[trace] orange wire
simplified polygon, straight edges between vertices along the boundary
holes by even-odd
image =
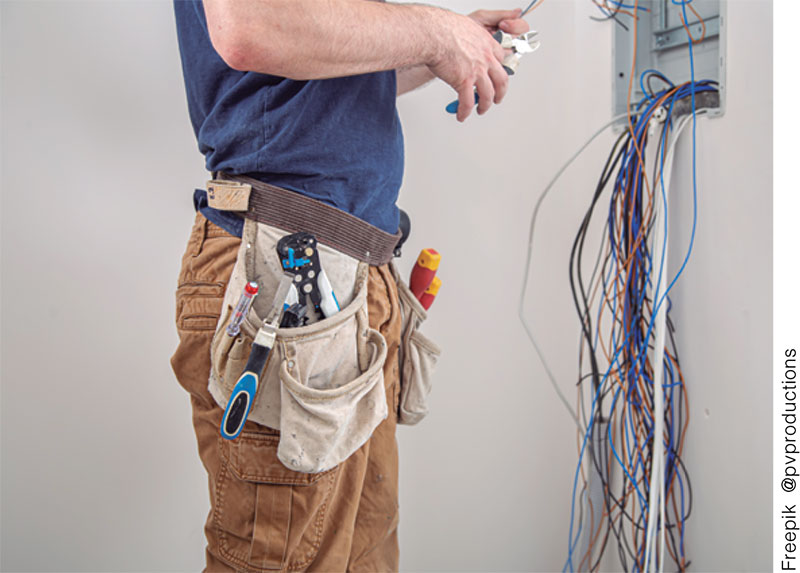
[[[613,323],[607,346],[604,337],[598,337],[600,347],[607,360],[611,362],[610,350],[613,346],[613,331],[617,323],[627,330],[633,329],[633,324],[624,324],[623,300],[635,273],[635,254],[645,236],[646,224],[641,226],[642,232],[633,237],[632,210],[623,211],[622,207],[630,195],[618,197],[613,216],[618,223],[615,230],[616,244],[621,245],[622,229],[621,220],[627,216],[627,222],[629,253],[626,259],[618,259],[612,284],[617,285],[610,291],[604,289],[601,303],[602,307],[617,311],[598,313],[597,327],[600,332],[606,314],[613,315]],[[633,363],[633,356],[624,355],[632,363],[634,376],[631,382],[638,391],[642,402],[640,407],[629,412],[624,407],[621,412],[611,411],[609,439],[620,444],[626,452],[628,445],[633,446],[642,462],[646,459],[642,450],[648,435],[643,412],[653,408],[646,381],[646,374],[652,379],[655,368],[663,368],[662,364],[655,366],[649,357],[645,357],[644,364]],[[629,484],[619,501],[619,506],[610,510],[603,508],[603,520],[591,534],[589,548],[580,563],[580,568],[590,558],[594,547],[609,519],[606,536],[610,535],[612,524],[623,518],[624,510],[632,499],[630,515],[634,515],[637,505],[642,505],[635,493],[637,486],[650,480],[650,472],[645,464],[640,478]],[[638,166],[631,170],[629,177],[634,177],[638,169],[646,187],[646,195],[642,200],[643,220],[650,221],[655,211],[654,189],[650,186],[644,162],[643,151],[635,137],[630,103],[633,73],[636,59],[634,46],[634,59],[628,93],[628,126],[638,160]],[[609,367],[608,377],[612,386],[617,386],[627,394],[630,387],[619,368],[613,370]],[[684,388],[683,395],[686,415],[676,452],[682,455],[689,418],[688,396]],[[646,544],[646,531],[637,532],[636,522],[631,518],[631,537],[637,549]],[[674,492],[676,477],[674,472],[664,496],[670,501],[674,512],[678,516],[676,496]],[[685,556],[678,558],[671,545],[667,543],[667,550],[672,558],[684,571],[686,567]],[[597,280],[590,295],[589,308],[594,305],[601,281]],[[684,383],[682,372],[669,351],[665,350],[668,357],[675,365],[680,383]],[[674,87],[657,100],[659,104],[673,95],[679,87]],[[623,427],[630,414],[630,440],[626,439]],[[623,466],[632,478],[636,472],[621,459]],[[652,316],[653,308],[652,301],[645,301],[645,307]],[[589,512],[593,522],[595,509],[590,501]],[[608,462],[610,468],[612,460],[612,450],[608,449]],[[683,531],[683,523],[679,519],[677,525],[679,533]],[[579,391],[579,405],[583,403],[583,394]],[[627,185],[627,193],[631,193],[634,185]],[[610,494],[609,485],[605,483],[606,496]],[[640,117],[638,122],[649,121],[648,117]],[[613,298],[620,304],[612,306]],[[585,346],[583,341],[581,348],[581,357]],[[704,31],[700,41],[705,37],[705,22]],[[610,241],[607,252],[611,251]]]
[[[699,44],[705,39],[707,30],[706,29],[706,24],[705,22],[694,8],[691,2],[686,2],[686,4],[694,14],[700,22],[702,26],[702,32],[701,36],[699,40],[695,40],[684,18],[682,10],[679,14],[682,24],[687,34],[691,40],[693,44]]]
[[[608,6],[607,0],[604,0],[602,4],[596,0],[592,0],[594,4],[600,8],[604,9],[611,13],[615,14],[625,14],[630,16],[634,18],[638,17],[633,13],[624,9],[617,7],[612,8]]]
[[[631,109],[631,99],[633,83],[633,78],[635,74],[637,57],[637,42],[633,41],[633,50],[632,65],[629,80],[629,84],[627,96],[627,115],[629,130],[631,134],[631,138],[638,158],[641,165],[644,166],[644,161],[643,154],[636,140],[633,128]],[[649,182],[645,169],[642,169],[642,175],[648,194],[651,194]],[[638,18],[633,18],[633,35],[634,39],[638,38],[637,31]],[[634,13],[638,12],[639,0],[634,0]]]
[[[625,279],[623,288],[619,291],[617,295],[621,303],[625,292],[627,292],[629,282],[633,276],[629,269],[634,258],[634,254],[644,237],[644,226],[643,231],[634,239],[629,233],[629,242],[633,243],[630,253],[624,265]],[[639,147],[634,134],[632,126],[632,118],[630,112],[630,105],[628,105],[628,111],[629,127],[632,135],[632,139],[637,150],[637,154],[640,160],[641,172],[646,184],[647,183],[646,172]],[[647,191],[648,201],[643,218],[648,219],[652,216],[653,202],[653,190],[647,185]],[[645,391],[643,376],[637,376],[638,382],[637,386],[640,386],[640,394],[646,401],[647,393]],[[642,460],[644,457],[640,443],[637,439],[637,450]],[[644,433],[644,422],[642,418],[636,426]],[[673,93],[672,89],[661,97],[659,102],[663,101]],[[628,211],[628,215],[629,223],[628,228],[630,233],[632,219],[632,211]],[[621,233],[621,225],[617,225],[618,233]],[[617,308],[621,310],[623,304],[619,304]],[[629,185],[627,189],[631,190],[633,186]],[[646,117],[639,120],[644,122]],[[623,390],[625,385],[621,383]],[[633,170],[630,175],[633,176]],[[617,234],[618,238],[622,236]],[[605,353],[605,345],[603,345]],[[623,203],[625,198],[622,198]],[[619,271],[616,276],[619,276]],[[610,359],[607,354],[607,359]]]
[[[610,293],[604,292],[603,305],[611,308],[611,297],[622,300],[632,276],[630,268],[634,259],[630,256],[625,260],[624,268],[619,268],[615,276],[626,275],[623,286]],[[644,417],[634,412],[635,419],[631,420],[636,446],[640,459],[645,459],[641,447],[647,437]],[[643,374],[638,371],[639,367],[635,366],[636,377],[634,383],[639,391],[643,402],[640,411],[652,408]],[[617,412],[613,411],[611,421],[612,433],[616,429],[619,433],[619,440],[624,447],[627,443],[622,427],[627,414],[624,409],[621,415],[623,422],[617,425]],[[603,530],[604,521],[599,524],[597,529],[592,532],[589,547],[580,564],[582,566],[591,557],[591,553]],[[688,397],[685,391],[683,396],[687,411],[687,415],[683,425],[683,431],[677,450],[680,456],[685,444],[685,434],[689,423],[688,406]],[[645,543],[646,532],[642,531],[637,535],[636,525],[632,522],[632,538],[638,548]],[[631,483],[620,502],[623,506],[627,505],[627,499],[633,499],[633,510],[637,504],[638,498],[633,495],[635,489]],[[675,477],[674,473],[670,485],[665,495],[671,502],[674,512],[677,517],[676,497],[673,492]],[[644,209],[648,219],[652,216],[654,198],[652,189],[648,189],[647,202]],[[613,383],[619,381],[621,390],[626,390],[627,383],[620,377],[618,369],[608,372]],[[685,556],[678,558],[675,554],[671,545],[667,544],[667,550],[675,562],[680,564],[681,569],[685,569]],[[644,372],[649,373],[651,378],[654,371],[654,366],[649,358],[645,358]],[[606,358],[610,362],[609,350],[604,341],[604,337],[599,337],[600,345]],[[615,513],[613,509],[610,518],[612,523],[622,518],[622,510]],[[598,281],[592,291],[590,308],[598,292],[600,281]],[[649,473],[645,467],[644,475],[636,482],[640,484],[650,479]],[[634,239],[629,235],[636,248],[643,238],[641,234]],[[600,312],[598,318],[597,328],[601,328],[602,320],[606,313]],[[646,308],[652,313],[652,301],[645,301]],[[676,365],[680,382],[684,383],[680,367]],[[671,90],[660,99],[667,99],[675,90]],[[683,529],[683,523],[679,521],[677,525],[680,533]],[[590,514],[593,520],[594,512],[594,507],[590,506]],[[624,214],[618,210],[616,216],[617,220]],[[609,518],[609,512],[604,509],[603,516]],[[608,460],[610,465],[612,453],[609,449]],[[633,469],[624,464],[630,472],[633,476]],[[606,531],[606,538],[610,533],[610,526]],[[674,361],[672,355],[666,351],[669,358]],[[617,225],[618,234],[622,225]],[[618,279],[614,278],[614,284],[618,284]],[[645,172],[642,165],[642,176]],[[606,495],[609,488],[606,484]],[[582,403],[582,395],[579,403]],[[630,211],[628,215],[630,222]]]

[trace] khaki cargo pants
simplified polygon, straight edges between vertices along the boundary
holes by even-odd
[[[240,240],[215,225],[198,213],[184,254],[178,283],[176,320],[180,343],[170,362],[179,382],[190,394],[200,457],[208,473],[211,507],[205,528],[207,571],[396,571],[398,567],[398,462],[395,435],[399,386],[397,356],[401,325],[396,284],[387,265],[369,268],[368,297],[369,324],[386,338],[388,349],[384,375],[389,415],[360,449],[333,469],[317,474],[296,473],[283,466],[276,456],[279,431],[248,421],[237,441],[222,440],[219,430],[223,412],[208,392],[211,341],[220,314],[224,292],[237,255]]]

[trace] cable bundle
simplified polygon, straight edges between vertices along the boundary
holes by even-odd
[[[627,571],[662,570],[667,554],[681,572],[688,567],[684,544],[684,525],[691,512],[691,484],[681,457],[689,418],[688,403],[671,321],[669,292],[683,271],[691,254],[696,225],[696,177],[693,177],[693,220],[689,247],[676,274],[667,282],[668,188],[675,146],[684,127],[695,124],[696,100],[712,104],[719,94],[712,81],[689,82],[675,87],[660,73],[649,70],[639,80],[650,87],[656,78],[668,87],[654,93],[651,89],[631,114],[619,115],[593,134],[556,174],[543,191],[533,211],[519,312],[520,318],[554,388],[578,426],[579,463],[574,476],[566,570],[597,570],[609,543],[616,544],[621,566]],[[631,128],[619,136],[612,148],[572,246],[570,258],[570,282],[581,331],[577,413],[563,394],[524,314],[524,302],[531,265],[537,216],[544,200],[565,170],[604,130],[625,117]],[[603,239],[588,276],[584,273],[584,249],[591,222],[598,216],[603,223]],[[607,188],[612,187],[607,210],[598,206]],[[693,173],[695,161],[693,136]]]
[[[628,112],[614,118],[588,139],[557,173],[541,194],[532,214],[527,258],[518,315],[557,393],[578,426],[579,462],[574,476],[567,559],[563,570],[597,570],[608,546],[615,543],[621,567],[627,571],[663,571],[667,555],[681,572],[688,568],[684,542],[685,523],[691,512],[691,483],[681,457],[689,419],[688,401],[669,312],[671,304],[669,293],[688,262],[694,242],[697,218],[695,131],[699,105],[708,108],[719,107],[719,94],[715,81],[694,81],[693,44],[705,38],[705,22],[700,40],[692,38],[687,22],[687,6],[700,19],[688,0],[670,0],[681,7],[681,18],[689,43],[690,81],[676,86],[657,70],[646,70],[639,78],[644,97],[635,107],[630,105],[636,59],[636,41],[628,91]],[[524,304],[532,258],[535,225],[542,203],[562,174],[593,140],[624,117],[628,128],[614,143],[572,245],[570,256],[570,286],[580,322],[579,372],[577,385],[578,405],[576,412],[561,391],[525,317]],[[678,271],[668,281],[668,188],[675,146],[684,127],[692,123],[692,169],[693,219],[689,246]],[[616,18],[621,12],[632,16],[634,38],[637,31],[639,0],[628,6],[615,0],[593,0],[608,18]],[[587,277],[584,256],[587,234],[594,219],[603,222],[602,242]],[[599,206],[606,188],[611,188],[607,211]],[[653,88],[653,80],[663,82],[660,89]]]
[[[581,324],[580,367],[578,389],[579,442],[580,452],[573,501],[567,569],[595,570],[610,540],[614,539],[623,569],[641,571],[663,562],[666,552],[681,571],[687,568],[683,539],[684,523],[691,510],[690,480],[681,459],[689,411],[674,335],[674,326],[668,315],[671,304],[668,293],[684,266],[667,285],[667,189],[675,143],[690,117],[676,118],[675,103],[694,94],[717,91],[710,81],[673,86],[659,73],[650,71],[670,87],[643,99],[631,121],[631,128],[617,139],[607,160],[589,206],[575,238],[570,255],[570,285]],[[584,247],[591,220],[596,216],[605,216],[604,237],[589,277],[584,274]],[[596,206],[609,183],[613,183],[608,211],[604,213]],[[648,143],[656,147],[654,157],[648,157]],[[576,496],[579,515],[575,532]],[[653,166],[648,178],[647,159]],[[591,493],[592,480],[600,483]],[[577,547],[583,535],[582,551]],[[652,488],[664,488],[658,494]]]

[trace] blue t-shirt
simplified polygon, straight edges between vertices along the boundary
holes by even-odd
[[[207,170],[248,175],[265,182],[301,193],[352,214],[390,233],[397,233],[399,212],[395,204],[402,180],[404,160],[403,137],[396,106],[396,74],[392,71],[321,80],[299,81],[258,73],[237,71],[227,66],[212,46],[201,1],[175,0],[174,7],[190,117],[200,150],[205,155]]]

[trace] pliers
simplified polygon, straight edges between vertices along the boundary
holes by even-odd
[[[512,53],[505,57],[503,63],[503,67],[509,76],[514,75],[518,66],[520,60],[523,55],[534,52],[540,47],[540,43],[536,38],[538,31],[530,31],[515,37],[508,34],[500,30],[493,34],[494,39],[500,44],[502,48],[512,50]]]
[[[504,58],[502,65],[509,76],[514,75],[518,66],[520,60],[523,55],[534,52],[540,47],[540,43],[536,38],[538,31],[530,31],[515,37],[508,34],[500,30],[493,34],[493,38],[505,49],[509,49],[513,52]],[[458,100],[455,100],[446,106],[446,111],[451,114],[456,114],[458,110],[459,104]],[[479,100],[477,92],[475,94],[475,104]]]

